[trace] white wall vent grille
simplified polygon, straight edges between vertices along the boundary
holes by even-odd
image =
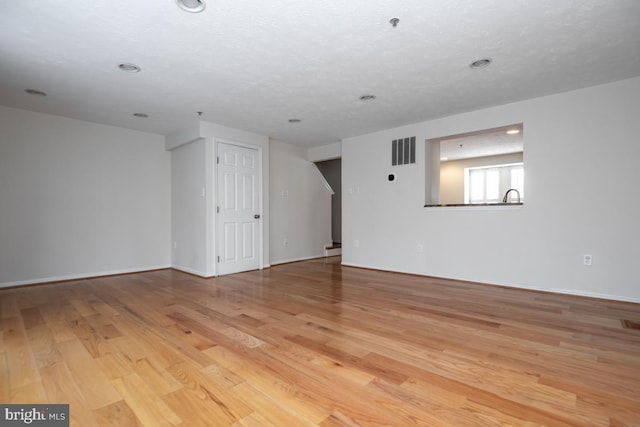
[[[392,141],[392,166],[401,165],[412,164],[416,163],[415,148],[415,144],[416,136],[410,137],[397,139]]]

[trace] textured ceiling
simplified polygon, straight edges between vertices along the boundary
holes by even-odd
[[[636,0],[376,0],[208,0],[204,13],[186,13],[177,7],[174,0],[0,1],[0,104],[162,134],[178,129],[202,111],[202,119],[263,134],[288,142],[309,146],[328,143],[348,137],[480,108],[613,81],[640,75],[640,1]],[[117,63],[132,62],[143,68],[136,75],[118,70]],[[474,71],[468,64],[483,57],[493,58],[492,66]],[[23,92],[27,87],[48,92],[48,97],[36,97]],[[358,100],[362,94],[376,94],[377,100],[365,103]],[[131,116],[137,111],[150,115],[146,120]],[[395,29],[388,22],[393,16],[401,20]],[[289,118],[300,118],[301,123],[288,123]]]

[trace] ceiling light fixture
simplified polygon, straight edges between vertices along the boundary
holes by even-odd
[[[39,96],[43,97],[48,95],[44,92],[39,90],[31,89],[25,89],[25,92],[31,95]]]
[[[290,124],[291,123],[300,123],[302,119],[292,118],[288,120]]]
[[[131,63],[122,63],[118,65],[118,68],[123,71],[131,73],[137,73],[141,71],[141,67]]]
[[[441,156],[440,161],[444,161],[448,160],[448,157],[442,157]]]
[[[372,101],[376,99],[376,95],[366,94],[361,96],[360,96],[359,100],[365,102],[367,102]]]
[[[140,118],[148,118],[149,116],[147,114],[143,113],[134,113],[133,116]]]
[[[506,134],[512,135],[521,133],[519,129],[512,129],[507,131],[506,130]]]
[[[198,13],[204,10],[206,6],[203,0],[176,0],[177,5],[182,9],[188,12],[194,13]]]
[[[490,65],[493,61],[491,58],[484,58],[472,62],[469,66],[469,67],[473,69],[477,69],[484,68]]]

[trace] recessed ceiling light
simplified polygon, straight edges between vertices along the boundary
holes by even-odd
[[[472,62],[469,66],[471,67],[469,68],[475,69],[484,68],[490,65],[493,61],[492,59],[488,58],[484,58]]]
[[[45,97],[43,96],[47,96],[47,93],[44,92],[39,90],[31,89],[25,89],[25,92],[31,95],[40,96]]]
[[[367,102],[372,101],[376,99],[376,95],[366,94],[361,96],[360,96],[359,100],[365,102]]]
[[[188,12],[195,13],[202,12],[206,6],[204,0],[176,0],[177,5],[182,9]]]
[[[140,67],[134,64],[128,63],[122,63],[118,65],[118,68],[122,70],[123,71],[131,73],[136,73],[141,71]]]
[[[506,130],[506,134],[512,135],[520,133],[520,130],[518,129],[512,129],[507,131]]]
[[[302,119],[292,118],[288,120],[291,123],[299,123],[302,121],[300,120]]]
[[[444,161],[448,160],[448,157],[442,157],[441,156],[440,161]]]
[[[140,118],[148,118],[149,116],[147,114],[143,113],[134,113],[133,116]]]

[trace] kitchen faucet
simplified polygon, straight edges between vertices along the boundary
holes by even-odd
[[[510,192],[514,191],[517,195],[517,203],[521,203],[520,191],[514,188],[509,188],[511,189],[507,190],[503,198],[502,202],[504,203],[508,203],[508,196]]]

